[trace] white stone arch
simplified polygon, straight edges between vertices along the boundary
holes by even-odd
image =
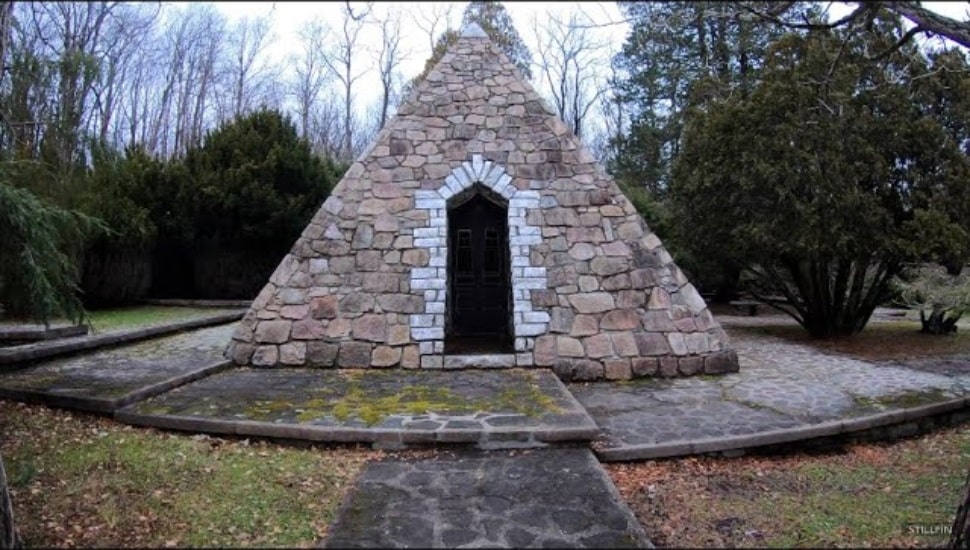
[[[532,289],[547,289],[546,267],[532,267],[529,260],[529,246],[542,243],[541,228],[527,224],[527,211],[539,208],[539,191],[517,189],[502,165],[484,159],[476,153],[470,161],[466,161],[452,171],[437,190],[416,190],[415,195],[415,209],[428,211],[428,225],[414,229],[413,247],[428,250],[430,260],[427,267],[414,267],[411,271],[411,292],[424,295],[425,313],[411,314],[410,323],[411,339],[419,343],[422,368],[440,366],[440,361],[431,360],[430,356],[443,355],[447,296],[447,279],[448,237],[447,216],[448,200],[457,194],[479,183],[503,197],[508,205],[509,252],[513,306],[513,334],[516,352],[531,354],[535,337],[546,333],[550,319],[547,312],[534,310],[531,299]],[[531,363],[531,357],[522,357],[517,363]]]

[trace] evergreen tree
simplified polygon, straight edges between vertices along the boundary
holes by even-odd
[[[793,316],[814,336],[824,337],[853,334],[864,327],[875,307],[890,296],[890,282],[906,262],[919,259],[929,246],[941,257],[966,257],[965,219],[970,212],[970,159],[947,127],[947,118],[934,105],[933,94],[914,91],[913,83],[926,78],[934,82],[925,86],[949,95],[966,88],[969,71],[934,72],[912,43],[874,62],[871,54],[889,50],[904,33],[899,20],[882,14],[868,31],[850,33],[825,31],[785,36],[769,48],[762,77],[748,96],[719,93],[699,100],[688,113],[683,148],[675,163],[671,196],[680,246],[688,246],[694,255],[735,260],[747,269],[754,294]]]
[[[263,110],[235,119],[209,134],[200,148],[190,150],[185,159],[185,173],[176,178],[180,181],[179,201],[188,212],[182,215],[192,223],[186,230],[184,244],[190,248],[194,261],[195,292],[214,297],[252,297],[299,235],[345,170],[329,159],[321,159],[313,154],[307,141],[301,138],[291,120],[277,111]]]

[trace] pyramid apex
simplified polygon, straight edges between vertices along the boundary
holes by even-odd
[[[476,22],[470,22],[464,25],[460,32],[460,38],[488,38],[487,34]]]

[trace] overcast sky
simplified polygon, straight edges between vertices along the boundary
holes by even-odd
[[[286,63],[288,58],[299,51],[297,32],[302,23],[318,16],[337,29],[342,22],[341,9],[343,2],[215,2],[215,6],[232,21],[237,18],[272,15],[274,37],[266,52],[274,64]],[[621,48],[629,29],[625,23],[607,24],[623,20],[615,2],[508,2],[504,4],[518,31],[534,56],[536,51],[533,21],[547,22],[552,15],[567,19],[570,13],[579,11],[595,23],[605,25],[596,29],[596,36],[614,52]],[[372,9],[375,16],[382,17],[389,13],[399,13],[407,56],[400,66],[400,74],[408,80],[419,74],[431,53],[428,37],[415,23],[423,14],[430,15],[436,7],[439,11],[451,5],[451,27],[458,28],[466,2],[375,2]],[[371,70],[358,84],[356,103],[358,111],[377,101],[379,88],[376,71]],[[924,2],[925,7],[957,19],[970,19],[970,2]],[[372,55],[368,49],[376,48],[380,42],[380,33],[374,25],[362,33],[360,63],[372,67]],[[838,17],[845,14],[854,7],[854,3],[832,2],[829,16]],[[602,62],[595,64],[605,79],[609,52],[604,48]],[[437,33],[446,27],[442,24]]]

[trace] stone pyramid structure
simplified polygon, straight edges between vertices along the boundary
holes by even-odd
[[[348,170],[262,289],[232,337],[226,354],[235,364],[259,367],[298,366],[330,368],[401,368],[518,367],[551,368],[564,380],[626,379],[643,376],[684,376],[737,371],[738,359],[702,298],[612,179],[480,28],[472,24],[404,103],[373,143]]]

